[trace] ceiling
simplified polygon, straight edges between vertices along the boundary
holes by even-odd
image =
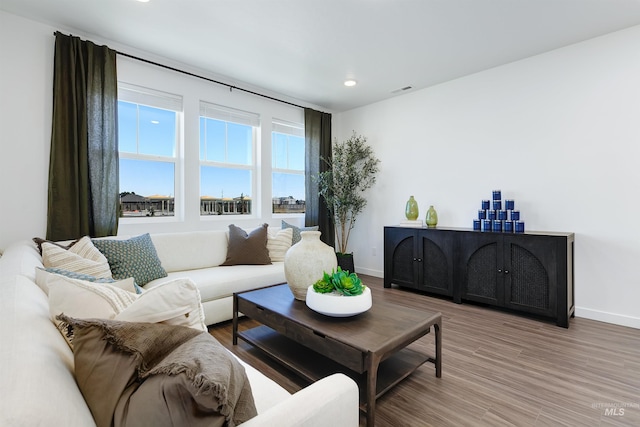
[[[410,86],[413,91],[612,32],[640,24],[640,0],[254,0],[151,0],[147,3],[130,0],[0,0],[0,9],[51,25],[63,32],[67,31],[101,43],[116,42],[118,50],[126,52],[127,47],[150,54],[151,59],[163,58],[223,79],[240,87],[259,88],[334,112],[343,111],[396,96],[399,89]],[[356,87],[344,87],[343,82],[347,77],[358,81]]]

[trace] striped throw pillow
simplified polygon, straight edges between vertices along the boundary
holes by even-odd
[[[271,261],[274,262],[284,261],[285,254],[292,244],[293,228],[287,228],[276,231],[269,230],[267,243],[267,247]]]
[[[42,242],[42,255],[43,263],[45,268],[58,268],[88,275],[100,278],[112,278],[111,272],[107,258],[94,246],[90,238],[86,236],[80,239],[67,250],[55,244],[47,242]]]

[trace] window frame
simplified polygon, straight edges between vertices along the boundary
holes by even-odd
[[[260,170],[258,159],[260,143],[259,138],[261,131],[260,114],[200,100],[198,120],[199,136],[198,147],[199,175],[198,208],[200,220],[212,220],[232,217],[253,218],[259,217],[260,205],[262,198],[258,181]],[[212,167],[235,170],[250,170],[250,191],[251,209],[248,214],[229,213],[217,215],[209,214],[203,214],[202,203],[202,198],[207,196],[214,197],[218,195],[208,195],[202,194],[202,167]],[[201,122],[202,118],[220,121],[225,123],[225,152],[228,153],[228,123],[251,126],[250,163],[248,164],[207,160],[202,158],[202,127]],[[232,195],[232,200],[241,195]]]
[[[172,163],[174,174],[173,199],[174,215],[170,216],[119,217],[120,224],[137,224],[151,222],[179,222],[184,220],[184,189],[183,182],[184,178],[183,171],[184,134],[183,130],[184,112],[182,96],[149,88],[118,81],[118,102],[121,101],[147,107],[175,112],[175,143],[173,149],[173,156],[151,155],[151,154],[124,152],[119,150],[119,159],[125,159],[152,162]],[[139,133],[139,115],[136,120]]]
[[[272,152],[270,168],[271,170],[271,182],[272,182],[270,191],[271,195],[271,216],[278,217],[304,216],[305,212],[274,212],[273,203],[273,199],[276,197],[273,193],[274,174],[276,173],[296,175],[302,175],[304,179],[304,191],[306,188],[306,180],[308,179],[306,169],[306,159],[302,170],[283,168],[278,168],[274,167],[275,148],[274,140],[275,142],[274,133],[277,133],[289,136],[300,137],[304,140],[306,151],[306,145],[304,124],[292,122],[280,119],[274,117],[272,120],[272,126],[270,135],[271,139],[271,148]],[[305,195],[305,210],[306,212],[306,193]]]

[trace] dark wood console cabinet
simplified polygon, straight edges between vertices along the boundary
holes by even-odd
[[[455,232],[435,232],[436,229],[423,229],[396,227],[385,227],[385,240],[384,244],[385,258],[385,287],[389,287],[391,282],[403,286],[448,296],[453,296],[453,271],[454,267],[453,252]]]
[[[392,284],[452,297],[454,302],[473,301],[554,319],[559,326],[568,327],[570,318],[574,313],[574,282],[573,275],[574,233],[501,233],[483,232],[461,229],[384,227],[384,286],[389,288]]]

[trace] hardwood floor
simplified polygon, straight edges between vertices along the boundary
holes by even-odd
[[[384,289],[380,278],[361,275],[373,293],[373,304],[378,299],[386,299],[412,307],[440,311],[443,316],[443,363],[442,378],[436,378],[433,365],[427,363],[377,401],[376,426],[378,426],[617,426],[640,426],[640,330],[579,318],[571,319],[569,330],[551,323],[472,304],[456,304],[449,300],[432,297],[399,288]],[[210,327],[210,333],[234,353],[293,393],[305,386],[305,382],[242,341],[236,347],[231,344],[231,321]],[[434,334],[430,333],[409,347],[432,354]],[[243,329],[257,324],[251,319],[242,319],[240,324]],[[362,414],[360,425],[365,425]]]

